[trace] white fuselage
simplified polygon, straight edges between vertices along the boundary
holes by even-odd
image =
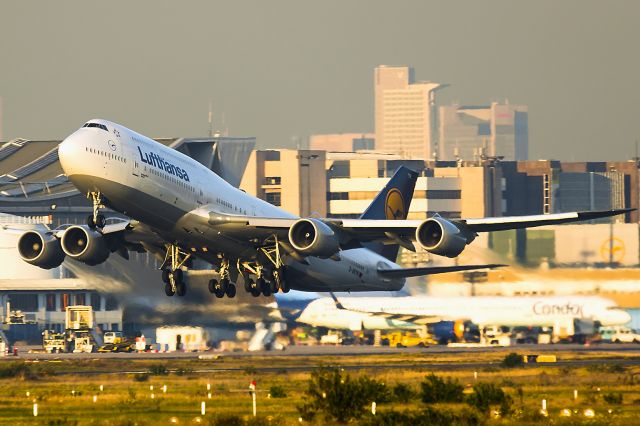
[[[343,297],[338,300],[345,309],[338,309],[331,298],[323,297],[310,302],[297,316],[297,321],[315,326],[321,326],[332,328],[358,330],[362,328],[373,329],[416,328],[416,323],[390,319],[372,313],[390,313],[427,318],[432,317],[439,320],[469,320],[478,325],[531,326],[551,327],[568,319],[599,321],[602,326],[623,325],[630,321],[630,315],[625,311],[617,307],[612,300],[596,296],[488,297],[484,296],[468,297],[449,297],[408,296],[404,297]]]
[[[233,259],[244,259],[255,255],[255,250],[251,245],[226,236],[223,226],[208,223],[210,214],[278,218],[296,218],[296,216],[233,187],[202,164],[175,150],[117,124],[103,120],[92,120],[88,123],[104,127],[82,127],[64,140],[59,147],[59,157],[64,172],[81,192],[101,192],[109,207],[148,226],[168,241],[175,242],[213,264],[220,252]],[[400,267],[368,249],[360,248],[340,251],[340,260],[307,257],[307,265],[288,258],[287,263],[294,278],[289,284],[294,289],[318,291],[398,290],[404,285],[404,279],[383,279],[376,274],[381,262],[388,268]]]

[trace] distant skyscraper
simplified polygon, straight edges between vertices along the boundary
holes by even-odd
[[[364,150],[371,150],[375,149],[374,143],[375,139],[375,135],[371,133],[343,133],[339,134],[321,134],[311,135],[309,139],[309,150],[319,150],[339,152],[352,152]]]
[[[478,160],[482,155],[491,156],[503,156],[505,160],[528,160],[528,111],[526,106],[493,103],[488,106],[443,106],[439,108],[439,159],[444,160]]]
[[[398,67],[380,66],[375,69],[374,81],[375,93],[375,129],[376,149],[399,154],[407,158],[430,160],[436,152],[437,139],[436,120],[435,91],[446,86],[438,83],[428,82],[415,82],[413,69],[408,67]]]

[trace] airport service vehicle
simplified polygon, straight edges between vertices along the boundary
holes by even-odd
[[[603,342],[618,343],[640,343],[640,335],[633,330],[626,327],[619,326],[617,327],[604,327],[600,329],[600,334]]]
[[[392,331],[381,336],[381,345],[400,348],[407,347],[426,347],[437,343],[430,334],[426,333],[423,331]]]
[[[90,265],[99,265],[115,252],[127,259],[129,251],[148,251],[164,259],[161,267],[165,294],[183,296],[186,292],[184,268],[195,258],[211,263],[219,279],[209,280],[209,290],[218,297],[234,297],[236,293],[235,281],[242,276],[245,290],[257,297],[293,288],[308,291],[362,291],[397,290],[403,287],[407,277],[463,270],[477,269],[478,265],[403,269],[395,263],[399,245],[415,251],[415,243],[434,254],[455,258],[475,239],[478,232],[484,232],[581,221],[621,214],[628,210],[619,210],[510,217],[450,220],[437,215],[425,220],[406,220],[407,214],[418,174],[402,166],[359,219],[342,219],[300,218],[234,187],[196,160],[118,124],[105,120],[95,119],[87,122],[59,145],[58,152],[61,166],[71,182],[92,200],[93,212],[86,225],[69,225],[49,232],[27,231],[18,240],[18,249],[23,260],[43,268],[57,267],[68,257]],[[108,221],[101,210],[107,207],[126,216],[131,220]]]
[[[108,331],[104,333],[103,340],[105,344],[116,344],[121,343],[124,339],[123,333],[118,331]]]
[[[88,353],[93,352],[101,345],[102,339],[93,329],[94,322],[92,306],[76,305],[74,306],[67,306],[65,314],[65,332],[59,332],[46,330],[42,333],[43,339],[43,347],[45,352],[52,353],[72,352],[76,353],[80,352],[84,352]]]
[[[505,326],[493,325],[489,326],[482,327],[480,338],[480,343],[485,345],[506,346],[510,346],[511,342],[511,336],[509,328]]]
[[[435,331],[442,321],[453,321],[450,327],[455,327],[455,321],[466,320],[481,327],[496,325],[513,327],[520,326],[553,327],[558,336],[589,335],[594,324],[598,323],[605,326],[627,324],[631,318],[627,312],[617,307],[614,301],[597,296],[537,296],[498,297],[490,296],[459,297],[408,296],[396,297],[335,297],[325,297],[310,293],[292,292],[285,295],[277,294],[274,306],[282,318],[314,326],[338,329],[360,330],[417,329],[427,325]],[[457,331],[459,336],[470,334],[472,330],[465,327]],[[444,333],[432,332],[437,338]]]
[[[52,330],[46,330],[42,332],[43,338],[43,348],[46,353],[60,353],[67,352],[67,348],[66,333],[57,332]]]

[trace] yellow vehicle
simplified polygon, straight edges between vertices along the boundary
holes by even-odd
[[[124,340],[123,334],[122,332],[114,331],[109,331],[104,333],[104,335],[103,339],[105,344],[118,344],[123,342]]]
[[[437,343],[430,334],[426,334],[409,331],[396,331],[387,333],[380,337],[383,345],[387,345],[391,347],[396,347],[400,348],[405,347],[426,347]]]

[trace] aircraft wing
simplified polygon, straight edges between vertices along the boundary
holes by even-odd
[[[378,269],[377,271],[378,275],[388,278],[403,278],[438,274],[463,271],[483,269],[492,269],[506,266],[508,265],[496,264],[488,264],[484,265],[469,265],[455,266],[433,267],[402,268],[400,269]]]
[[[337,308],[343,310],[367,314],[373,316],[381,317],[390,320],[409,322],[419,325],[424,325],[439,322],[443,320],[442,316],[434,315],[421,315],[402,313],[368,310],[351,307],[347,308],[338,299],[333,292],[329,292],[334,301]]]
[[[521,216],[502,217],[460,220],[470,229],[475,232],[486,232],[535,227],[585,221],[608,217],[626,213],[635,210],[629,208],[600,211],[592,211],[550,214]]]
[[[413,249],[413,242],[416,238],[416,229],[425,221],[412,219],[399,220],[355,219],[345,219],[328,218],[318,219],[340,233],[343,241],[341,245],[343,249],[358,247],[358,243],[376,241],[388,244],[399,244],[406,248]],[[472,235],[476,233],[552,225],[585,221],[613,216],[633,211],[635,209],[616,209],[612,210],[563,213],[537,215],[483,218],[477,219],[445,219],[467,234]],[[253,229],[258,233],[267,233],[276,234],[283,240],[287,238],[289,228],[300,219],[294,218],[279,218],[232,216],[222,216],[211,211],[209,221],[209,225],[218,225],[232,227],[233,224],[242,224],[243,231],[247,233],[247,228]]]

